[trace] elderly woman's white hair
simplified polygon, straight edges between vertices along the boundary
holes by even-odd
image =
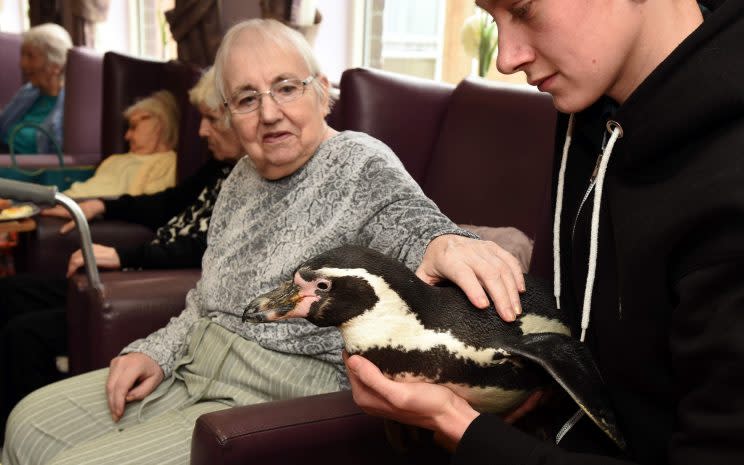
[[[37,48],[45,53],[48,62],[58,65],[64,70],[66,63],[68,50],[73,46],[70,36],[64,28],[54,23],[45,23],[31,28],[22,34],[22,44],[27,44]]]
[[[155,116],[160,120],[162,127],[162,131],[161,136],[164,142],[169,148],[173,149],[177,146],[180,117],[180,112],[177,101],[171,92],[164,90],[160,90],[155,92],[149,96],[138,101],[126,109],[123,113],[125,118],[130,118],[133,113],[140,111],[146,112]]]
[[[271,19],[251,19],[236,24],[229,29],[222,41],[215,59],[215,81],[220,97],[224,103],[229,96],[224,81],[224,67],[237,38],[247,32],[251,32],[251,46],[261,50],[273,50],[277,49],[287,52],[297,53],[306,65],[311,75],[316,76],[323,74],[311,47],[302,34],[278,21]],[[316,79],[311,83],[319,100],[325,98],[326,90],[322,84]]]
[[[223,109],[223,102],[218,92],[215,82],[215,72],[213,66],[205,72],[197,83],[189,92],[190,102],[196,106],[205,106],[211,110],[221,112]]]

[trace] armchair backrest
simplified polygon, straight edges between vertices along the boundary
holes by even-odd
[[[64,154],[81,155],[89,155],[93,157],[100,157],[101,151],[101,132],[96,130],[102,115],[102,107],[103,57],[91,49],[80,47],[74,47],[68,51],[65,82],[64,125],[64,145],[63,150]]]
[[[485,226],[514,226],[536,241],[530,271],[544,277],[551,275],[550,247],[551,187],[555,125],[557,114],[548,95],[529,89],[477,79],[467,79],[455,86],[369,69],[351,69],[344,72],[340,81],[341,98],[327,120],[335,129],[363,131],[381,140],[391,147],[426,194],[455,222]]]
[[[112,52],[104,54],[103,76],[103,109],[101,135],[102,153],[103,157],[117,153],[125,153],[128,147],[123,137],[128,123],[121,113],[138,98],[145,97],[153,92],[163,89],[171,91],[177,100],[181,113],[177,151],[178,157],[177,174],[179,181],[193,174],[209,157],[206,145],[198,136],[200,117],[198,110],[191,105],[188,98],[188,90],[192,88],[201,76],[201,72],[198,68],[177,61],[163,62],[143,59]]]
[[[341,95],[339,114],[333,114],[333,122],[338,130],[350,130],[364,132],[386,143],[399,157],[408,171],[419,184],[423,182],[434,151],[443,115],[444,115],[454,86],[429,80],[405,76],[377,70],[356,68],[348,70],[343,73],[340,83]]]
[[[22,83],[22,75],[19,64],[20,60],[21,37],[20,34],[0,32],[0,61],[3,65],[4,70],[0,75],[0,108],[4,107],[18,90]]]
[[[515,226],[534,239],[538,228],[538,217],[543,214],[545,194],[550,190],[556,113],[548,95],[530,90],[495,84],[487,81],[466,79],[459,84],[452,95],[432,161],[423,189],[437,204],[443,212],[456,222],[488,226]]]

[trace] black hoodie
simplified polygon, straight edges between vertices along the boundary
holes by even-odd
[[[726,0],[711,3],[705,21],[609,117],[620,124],[624,133],[613,149],[604,182],[599,225],[597,270],[586,342],[591,349],[604,378],[628,447],[625,455],[605,448],[590,421],[582,419],[558,446],[528,436],[491,415],[480,415],[465,433],[452,460],[457,464],[613,464],[624,460],[647,464],[744,464],[744,0]],[[580,209],[606,132],[609,105],[603,100],[575,117],[575,127],[567,164],[561,232],[562,307],[580,319],[587,270],[593,189]]]

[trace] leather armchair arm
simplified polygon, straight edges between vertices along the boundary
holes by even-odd
[[[105,272],[101,274],[103,290],[99,291],[91,288],[85,275],[79,274],[71,277],[68,292],[67,313],[68,325],[68,344],[71,373],[76,374],[108,366],[110,360],[132,341],[145,336],[166,325],[170,318],[179,314],[184,307],[186,293],[195,286],[202,272],[197,269],[182,270],[168,270],[121,272]]]
[[[14,259],[17,273],[41,273],[52,275],[64,276],[67,270],[67,265],[71,254],[80,247],[80,239],[77,229],[63,235],[59,234],[59,228],[69,220],[53,217],[36,216],[37,226],[36,230],[24,233],[19,238],[19,243],[14,252]],[[121,221],[101,220],[90,221],[91,236],[94,243],[115,247],[133,247],[150,240],[154,235],[153,231],[141,225]]]
[[[397,454],[386,441],[382,419],[366,415],[354,404],[350,390],[233,408],[202,415],[197,421],[192,438],[191,465],[227,465],[251,463],[271,463],[313,465],[325,465],[338,463],[362,465],[367,464],[389,464],[401,462],[402,457]]]

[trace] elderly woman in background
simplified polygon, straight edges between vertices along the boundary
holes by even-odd
[[[108,156],[99,166],[91,178],[82,182],[76,182],[64,193],[73,198],[118,196],[124,194],[134,195],[153,194],[176,184],[176,154],[174,150],[178,141],[178,127],[180,119],[180,112],[174,96],[169,91],[161,90],[135,103],[124,111],[124,116],[128,119],[129,125],[125,138],[130,147],[129,153]]]
[[[21,56],[20,65],[24,79],[27,83],[16,93],[6,107],[0,113],[0,152],[9,152],[10,139],[13,134],[13,152],[29,154],[53,152],[62,147],[63,134],[64,81],[67,52],[72,46],[72,42],[66,30],[59,25],[48,23],[31,28],[22,35]],[[34,125],[43,128],[38,130]]]
[[[235,25],[224,38],[215,63],[217,84],[229,110],[231,124],[247,156],[239,161],[222,187],[210,226],[209,245],[202,262],[202,279],[187,296],[185,310],[160,330],[127,346],[112,362],[110,368],[89,373],[37,390],[20,402],[9,418],[2,464],[162,463],[188,463],[191,435],[195,420],[204,413],[234,406],[340,390],[349,387],[341,359],[342,340],[336,328],[318,328],[303,320],[254,325],[241,322],[242,309],[254,298],[288,277],[299,262],[330,248],[348,243],[368,246],[395,257],[415,269],[426,252],[442,250],[435,242],[477,241],[446,218],[422,192],[387,146],[363,133],[333,131],[324,120],[329,111],[328,80],[321,73],[310,48],[300,34],[273,20],[252,20]],[[493,244],[483,245],[500,264],[502,273],[516,280],[522,277],[517,260]]]

